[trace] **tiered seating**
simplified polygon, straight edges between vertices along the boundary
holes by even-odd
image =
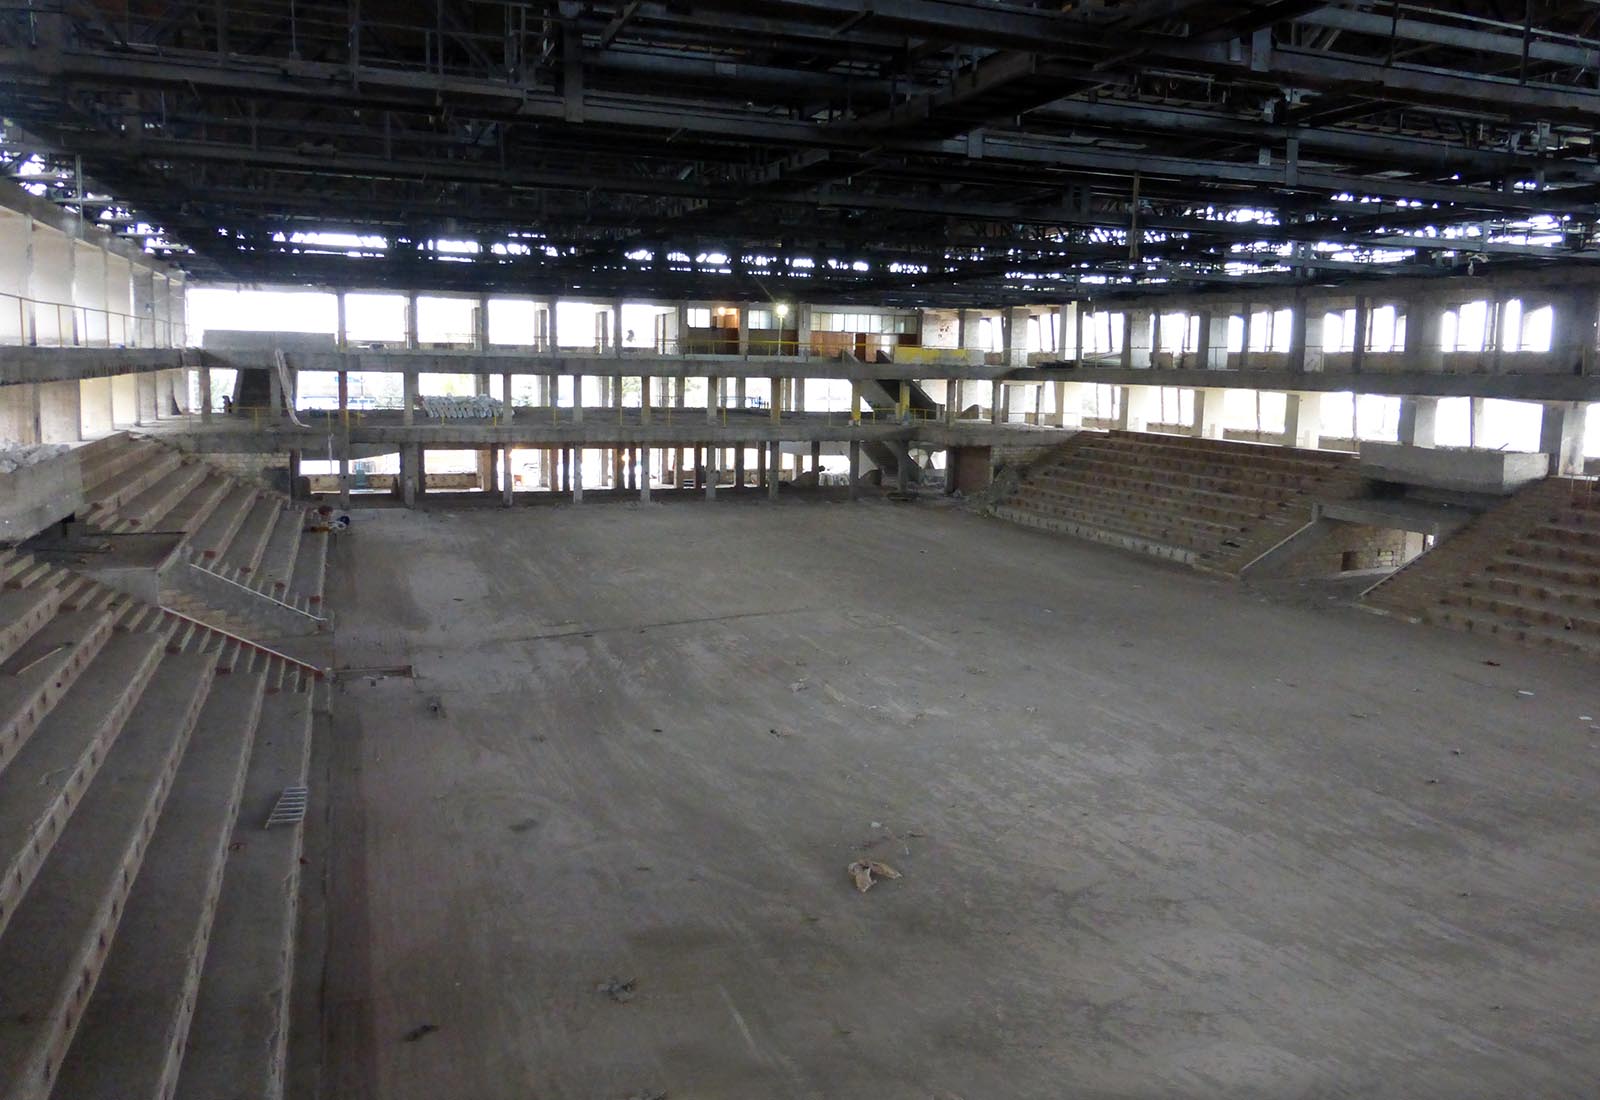
[[[1312,492],[1349,467],[1348,457],[1296,449],[1126,432],[1083,432],[1033,468],[995,510],[1003,518],[1143,550],[1186,562],[1224,569],[1251,551],[1263,527],[1279,528],[1305,522]]]
[[[256,486],[153,440],[129,437],[124,433],[84,448],[83,467],[88,510],[83,518],[91,528],[111,533],[154,531],[183,533],[180,551],[187,561],[249,590],[312,616],[321,617],[328,534],[307,529],[309,512],[283,494]]]
[[[1540,647],[1600,656],[1600,501],[1593,481],[1560,479],[1544,483],[1537,496],[1547,505],[1542,514],[1499,551],[1440,595],[1437,605],[1423,614],[1428,620],[1477,633],[1489,634]]]
[[[0,1099],[17,1100],[203,1096],[281,1096],[289,942],[295,923],[302,826],[262,830],[281,788],[304,782],[317,669],[22,554],[0,551]]]

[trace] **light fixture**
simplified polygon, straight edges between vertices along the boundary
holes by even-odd
[[[775,308],[775,314],[779,320],[783,320],[788,316],[789,308],[786,303],[778,303]]]

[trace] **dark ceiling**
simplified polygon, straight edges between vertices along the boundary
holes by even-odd
[[[813,300],[993,304],[1059,299],[1096,288],[1337,281],[1355,274],[1448,274],[1494,266],[1594,260],[1600,114],[1600,3],[1529,0],[1439,3],[1171,0],[767,0],[324,2],[123,0],[0,10],[0,170],[173,258],[200,277],[265,282],[690,298],[798,295]]]

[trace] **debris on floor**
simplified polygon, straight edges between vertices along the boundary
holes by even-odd
[[[423,1023],[405,1033],[402,1038],[404,1042],[414,1042],[440,1029],[438,1025],[431,1023]]]
[[[1517,694],[1520,697],[1534,697],[1534,691],[1524,689],[1518,689]]]
[[[429,699],[428,704],[428,708],[433,717],[438,718],[442,718],[445,713],[444,705],[440,697],[434,696]]]
[[[529,831],[538,826],[539,822],[536,818],[528,817],[512,823],[507,827],[514,833],[523,833]]]
[[[668,1093],[664,1090],[652,1090],[638,1091],[630,1094],[623,1100],[668,1100]]]
[[[858,891],[864,893],[870,889],[878,879],[899,879],[903,875],[889,865],[877,860],[866,859],[853,861],[847,870]]]
[[[636,994],[636,979],[623,980],[613,977],[596,985],[596,992],[604,994],[616,1003],[623,1004],[630,1002]]]

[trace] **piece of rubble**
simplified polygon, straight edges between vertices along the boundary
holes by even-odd
[[[852,861],[847,870],[858,891],[864,893],[870,889],[878,879],[900,879],[902,874],[887,864],[877,860],[865,859]]]

